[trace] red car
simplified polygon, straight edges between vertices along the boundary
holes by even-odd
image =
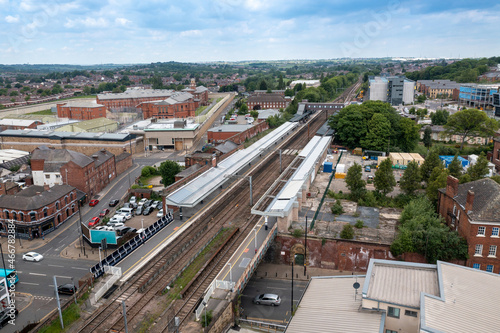
[[[99,202],[100,201],[96,199],[92,199],[89,203],[89,207],[90,206],[92,207],[98,204]]]
[[[107,209],[103,209],[100,213],[99,216],[102,217],[104,217],[109,213],[109,209],[105,208]]]
[[[98,217],[93,217],[89,223],[88,224],[89,227],[95,226],[100,220],[100,218]]]

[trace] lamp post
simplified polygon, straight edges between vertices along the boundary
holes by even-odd
[[[232,283],[232,264],[230,263],[226,264],[229,265],[230,282]]]

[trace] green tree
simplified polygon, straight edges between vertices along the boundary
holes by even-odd
[[[357,201],[363,196],[366,191],[366,182],[362,178],[362,169],[361,165],[355,163],[348,169],[345,180],[347,188],[351,191],[351,200]]]
[[[364,139],[361,140],[361,144],[363,148],[371,149],[376,150],[383,150],[387,149],[387,145],[391,134],[391,124],[386,117],[382,114],[376,112],[371,119],[368,124],[368,131]]]
[[[262,90],[267,91],[268,87],[267,82],[265,80],[261,80],[260,84],[259,85],[259,90]]]
[[[425,103],[423,102],[427,99],[426,97],[423,93],[421,96],[420,94],[417,98],[417,103]]]
[[[403,174],[403,175],[400,181],[400,187],[403,192],[408,195],[414,195],[416,190],[422,187],[420,183],[421,181],[421,177],[419,167],[415,161],[409,162],[407,167]]]
[[[381,193],[385,196],[393,190],[396,185],[396,181],[392,169],[392,161],[388,158],[380,163],[379,167],[375,173],[374,182],[375,189],[380,193]]]
[[[164,87],[162,79],[160,76],[155,76],[151,79],[152,89],[164,89]]]
[[[473,181],[484,178],[489,172],[488,164],[488,160],[487,160],[485,155],[483,151],[477,160],[475,164],[471,165],[467,170],[467,173],[470,177],[470,181]]]
[[[336,115],[332,116],[329,120],[329,124],[330,128],[335,129],[336,138],[341,142],[348,147],[352,149],[358,147],[362,138],[366,135],[367,129],[366,121],[362,112],[358,110],[353,110],[343,111],[348,108],[345,108]]]
[[[428,185],[426,189],[426,193],[429,200],[433,203],[437,203],[438,197],[438,189],[446,187],[447,181],[448,171],[440,167],[435,167],[432,172],[428,180]]]
[[[485,112],[475,109],[464,109],[466,110],[459,111],[449,116],[447,124],[443,126],[445,127],[444,135],[457,135],[461,137],[461,144],[460,149],[463,149],[463,146],[467,138],[472,137],[491,137],[499,127],[498,122],[495,120],[488,117]]]
[[[177,162],[169,160],[165,160],[167,161],[161,163],[159,168],[158,170],[162,178],[162,181],[165,187],[169,186],[175,182],[175,175],[181,171],[181,167]]]
[[[427,126],[424,131],[423,142],[425,147],[429,150],[432,145],[432,138],[431,136],[432,132],[432,128],[431,130],[430,126]]]
[[[252,118],[257,119],[259,115],[258,111],[253,110],[251,111],[250,112],[251,117],[254,117]]]
[[[445,110],[436,110],[436,112],[432,113],[430,117],[431,117],[431,119],[432,125],[445,125],[447,122],[449,116],[449,112]]]
[[[243,115],[247,114],[248,112],[248,107],[246,103],[243,103],[240,108],[238,114]]]
[[[418,142],[419,138],[419,126],[412,120],[408,118],[401,118],[399,125],[400,125],[400,129],[401,133],[399,141],[399,147],[405,152],[411,152],[416,146]]]
[[[442,162],[439,158],[439,156],[438,151],[434,150],[432,150],[428,156],[425,159],[420,169],[422,178],[423,181],[428,182],[430,176],[435,167],[441,167],[442,169]]]
[[[463,172],[463,169],[462,164],[460,160],[458,160],[458,154],[456,154],[453,159],[448,166],[448,173],[458,179],[462,176]]]
[[[283,76],[284,75],[280,74],[278,82],[278,90],[282,90],[286,87],[285,86],[283,79]]]

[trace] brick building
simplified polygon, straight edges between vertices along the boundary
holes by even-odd
[[[0,120],[0,130],[3,131],[9,129],[17,130],[28,129],[36,129],[38,125],[42,125],[44,123],[38,120],[26,119],[9,119],[5,118]]]
[[[196,84],[195,79],[191,79],[191,82],[189,87],[182,90],[183,92],[187,92],[193,95],[195,101],[196,101],[201,105],[207,105],[209,104],[208,93],[208,88],[207,88],[203,86],[196,86]]]
[[[270,94],[253,95],[248,98],[247,103],[249,110],[256,110],[274,108],[286,108],[289,103],[282,95],[269,93]]]
[[[492,157],[491,161],[495,166],[496,171],[499,172],[500,172],[500,137],[495,137],[493,140],[494,144]]]
[[[31,186],[14,195],[0,195],[0,234],[6,235],[9,221],[13,221],[16,227],[16,237],[31,239],[40,237],[49,233],[58,227],[78,211],[77,191],[73,186],[65,185],[57,185],[47,190],[42,186]]]
[[[454,230],[457,230],[459,234],[467,240],[469,258],[466,263],[467,266],[495,273],[500,273],[500,261],[497,257],[497,249],[500,244],[500,216],[498,213],[500,210],[500,184],[488,178],[462,184],[454,177],[448,176],[446,189],[439,189],[438,208],[439,214],[444,217],[449,227]]]
[[[57,114],[59,118],[66,118],[80,120],[88,120],[100,118],[105,118],[107,109],[103,104],[98,104],[94,102],[82,101],[71,101],[63,103],[57,103]]]
[[[164,100],[158,101],[151,101],[140,103],[137,107],[142,110],[144,119],[153,118],[163,119],[170,118],[183,118],[194,117],[196,109],[199,105],[199,101],[195,101],[194,96],[187,92],[178,92]]]
[[[246,140],[251,138],[264,131],[268,129],[269,127],[266,120],[255,125],[237,125],[239,124],[231,125],[223,125],[209,129],[207,132],[207,141],[210,143],[220,143],[229,140],[237,144],[240,144]]]
[[[81,191],[87,194],[89,198],[99,192],[109,184],[117,176],[114,155],[108,152],[104,149],[95,153],[90,157],[77,152],[65,149],[52,149],[45,147],[41,147],[34,150],[32,156],[31,163],[33,179],[35,185],[42,186],[46,185],[52,187],[56,185],[67,184],[75,187]]]

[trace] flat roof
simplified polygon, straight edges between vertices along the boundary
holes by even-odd
[[[30,129],[26,129],[24,130],[6,130],[0,133],[0,137],[25,137],[51,139],[60,140],[64,139],[87,140],[117,141],[127,141],[136,137],[132,134],[106,133],[67,132],[46,131]]]
[[[306,332],[325,333],[378,333],[382,332],[385,324],[385,313],[372,310],[364,310],[360,311],[362,299],[361,293],[353,288],[353,284],[357,282],[362,285],[365,281],[365,276],[335,276],[331,277],[312,277],[307,287],[295,313],[285,331],[287,333],[302,333]]]
[[[229,180],[228,176],[234,175],[246,166],[263,151],[273,146],[275,142],[279,141],[284,135],[298,126],[298,124],[287,122],[270,133],[247,148],[236,152],[218,164],[216,168],[211,168],[196,178],[189,182],[166,197],[167,204],[182,207],[193,207],[227,181]]]
[[[223,125],[215,127],[208,129],[208,132],[235,132],[239,133],[244,131],[253,127],[253,125],[249,124],[244,125],[240,124],[229,124],[227,125]]]

